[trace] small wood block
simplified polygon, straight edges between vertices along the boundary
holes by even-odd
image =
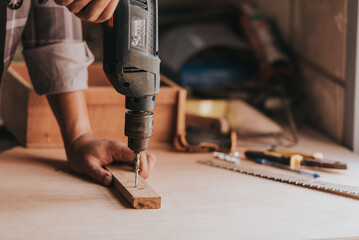
[[[161,198],[143,178],[139,176],[137,189],[135,186],[135,172],[132,170],[125,169],[124,166],[113,165],[105,167],[110,171],[113,176],[113,185],[116,191],[122,195],[134,208],[139,209],[157,209],[161,208]]]

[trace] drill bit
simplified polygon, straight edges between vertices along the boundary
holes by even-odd
[[[135,173],[136,171],[135,176],[135,186],[137,189],[138,183],[138,174],[140,170],[140,154],[136,154],[136,160]]]

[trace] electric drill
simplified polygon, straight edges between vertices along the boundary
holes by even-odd
[[[128,146],[136,155],[136,173],[135,184],[137,188],[140,152],[148,149],[149,139],[152,135],[153,129],[153,114],[151,111],[155,106],[155,95],[159,92],[160,84],[160,60],[158,54],[158,5],[157,0],[120,0],[112,18],[103,24],[104,33],[103,46],[103,68],[106,75],[115,89],[126,97],[126,102],[125,106],[127,110],[125,117],[125,134],[128,138]]]

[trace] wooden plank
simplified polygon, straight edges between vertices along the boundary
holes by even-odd
[[[105,167],[110,171],[113,176],[113,186],[134,208],[139,209],[157,209],[161,208],[161,198],[143,178],[139,176],[139,180],[137,188],[135,186],[135,172],[132,170],[126,169],[120,166],[116,165],[112,165]]]

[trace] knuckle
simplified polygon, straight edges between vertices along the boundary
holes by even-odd
[[[75,9],[71,8],[71,10],[69,7],[69,11],[75,14],[79,12],[80,11],[78,11]]]
[[[85,21],[94,22],[92,21],[91,20],[89,15],[84,13],[81,11],[79,13],[75,13],[76,16]]]
[[[101,172],[98,170],[94,170],[95,179],[100,182],[102,179]]]
[[[119,141],[110,141],[110,144],[109,145],[115,149],[123,149],[125,145],[121,142]]]
[[[77,7],[73,5],[69,5],[68,7],[67,5],[68,10],[73,13],[76,13],[81,12],[76,8]]]
[[[105,21],[106,20],[101,19],[103,18],[99,18],[94,21],[92,22],[97,23],[101,23]]]
[[[92,8],[86,9],[86,12],[83,13],[83,17],[88,21],[92,22],[96,22],[97,18],[98,20],[99,14],[96,12],[99,10]]]
[[[66,6],[70,4],[70,1],[68,0],[55,0],[55,3],[62,6]]]
[[[148,178],[148,173],[147,172],[143,172],[141,175],[144,179]]]
[[[96,22],[97,18],[93,16],[89,15],[87,17],[86,15],[86,20],[90,22]]]
[[[97,20],[100,20],[102,22],[109,20],[112,16],[112,14],[108,13],[107,13],[103,15]]]
[[[90,170],[96,178],[99,178],[101,174],[101,171],[97,168],[93,166],[90,166]]]

